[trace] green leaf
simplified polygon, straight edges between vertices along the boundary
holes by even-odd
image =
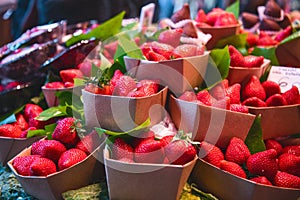
[[[255,47],[251,54],[254,55],[258,56],[262,56],[271,61],[271,65],[276,66],[280,65],[279,64],[278,60],[277,59],[275,51],[276,51],[276,47]]]
[[[101,64],[100,68],[101,70],[105,70],[107,68],[111,67],[112,64],[110,62],[101,52],[100,54]],[[95,72],[97,73],[91,73],[94,74],[97,76],[96,74],[99,72]],[[97,68],[98,70],[98,67]]]
[[[240,11],[240,1],[238,0],[237,1],[226,8],[226,11],[229,12],[233,13],[236,19],[238,19]]]
[[[74,78],[74,87],[85,85],[85,80],[81,78]]]
[[[251,153],[252,154],[266,150],[266,148],[263,139],[261,123],[261,117],[259,114],[255,119],[249,132],[246,138],[245,143],[249,149]]]
[[[300,31],[296,31],[298,32],[295,32],[280,42],[280,44],[283,44],[294,40],[300,37]]]
[[[220,74],[222,78],[223,79],[227,78],[229,70],[230,62],[230,56],[228,48],[228,46],[227,46],[222,49],[215,49],[211,51],[210,56],[212,59]]]
[[[223,48],[227,45],[231,45],[239,49],[240,50],[245,49],[242,51],[246,51],[247,38],[247,34],[236,34],[222,39],[217,42],[216,47],[217,48]]]
[[[57,96],[59,100],[59,104],[62,106],[69,104],[69,105],[72,104],[72,99],[73,93],[69,91],[62,91],[60,92],[56,92],[56,96]]]
[[[35,118],[39,121],[46,121],[52,118],[57,117],[66,116],[67,114],[66,110],[66,106],[58,106],[56,107],[51,107],[47,109],[40,113],[41,114],[37,117]]]
[[[87,40],[93,38],[95,38],[103,41],[111,37],[120,32],[122,25],[122,21],[125,15],[125,11],[122,11],[122,12],[99,25],[99,26],[89,32],[85,34],[77,35],[79,36],[74,36],[71,38],[66,42],[66,46],[70,47],[71,46],[76,43],[82,40]]]
[[[27,138],[30,138],[38,136],[46,136],[46,131],[43,129],[38,129],[36,130],[29,130],[27,134]]]

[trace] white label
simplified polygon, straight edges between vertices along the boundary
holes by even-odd
[[[143,7],[142,7],[140,15],[140,18],[139,31],[142,31],[144,27],[148,27],[151,26],[154,14],[155,6],[155,4],[153,3],[151,3],[147,5]]]
[[[300,68],[285,67],[277,66],[272,66],[272,67],[269,74],[268,79],[269,80],[273,81],[279,84],[282,93],[290,89],[293,85],[298,87],[299,91],[300,89]]]

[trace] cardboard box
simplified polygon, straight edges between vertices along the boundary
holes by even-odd
[[[124,60],[128,73],[140,80],[145,79],[155,79],[160,80],[161,85],[168,86],[171,91],[176,94],[182,93],[187,90],[189,90],[200,85],[202,83],[205,76],[207,66],[209,57],[209,52],[205,51],[203,55],[199,56],[189,57],[171,60],[166,61],[156,62],[144,60],[139,60],[125,56]]]
[[[109,158],[109,152],[107,148],[105,148],[104,152],[106,176],[110,199],[120,199],[141,200],[139,199],[148,200],[160,199],[171,200],[179,199],[181,192],[197,160],[197,155],[194,160],[184,165],[158,164],[136,163],[128,163],[115,160]]]
[[[42,137],[23,138],[16,138],[0,137],[0,162],[4,167],[7,163],[7,162],[19,153],[25,148],[29,147],[33,143],[41,139]]]
[[[284,66],[296,67],[300,67],[300,53],[299,49],[300,45],[300,38],[296,38],[296,39],[290,41],[282,44],[279,44],[276,48],[275,53],[279,63],[279,65]]]
[[[265,59],[263,64],[261,67],[257,68],[253,68],[237,67],[229,67],[229,73],[227,78],[229,82],[229,85],[233,85],[234,83],[238,83],[242,84],[247,82],[251,76],[255,75],[256,76],[259,78],[265,73],[267,69],[271,67],[270,62],[270,60],[266,59]]]
[[[233,35],[238,34],[241,27],[241,24],[237,24],[235,25],[219,27],[215,27],[199,26],[198,24],[197,28],[201,30],[203,33],[212,35],[212,38],[210,39],[206,45],[207,49],[210,50],[214,48],[219,40],[226,38]]]
[[[262,127],[263,137],[265,139],[273,138],[283,136],[288,136],[294,134],[300,133],[300,104],[296,104],[298,105],[279,106],[275,107],[263,107],[257,108],[253,107],[249,107],[249,112],[256,115],[261,114],[261,123]]]
[[[85,116],[86,126],[91,128],[96,127],[100,127],[108,130],[115,131],[127,131],[132,129],[141,124],[148,119],[152,112],[154,113],[156,118],[155,121],[150,121],[154,123],[162,121],[164,114],[164,106],[165,106],[168,89],[168,87],[165,87],[157,93],[153,95],[146,97],[142,97],[138,98],[106,95],[95,94],[88,92],[83,89],[82,92],[83,103]]]
[[[246,179],[241,178],[224,171],[206,162],[201,159],[198,159],[190,177],[190,182],[195,183],[199,189],[203,190],[204,192],[211,193],[218,198],[224,200],[246,200],[261,199],[284,200],[296,200],[300,198],[300,189],[295,189],[285,188],[273,186],[268,186],[260,184],[255,183]]]
[[[96,179],[99,174],[96,172],[100,172],[101,168],[96,168],[97,164],[97,159],[100,153],[99,150],[101,148],[96,148],[87,158],[75,165],[71,167],[44,177],[38,176],[23,176],[18,174],[13,167],[12,164],[14,158],[9,161],[8,165],[25,191],[27,193],[41,200],[57,200],[62,199],[61,194],[67,191],[80,188],[90,184]],[[31,147],[25,149],[20,153],[16,156],[23,156],[31,154]]]
[[[178,130],[182,130],[185,132],[192,132],[193,134],[192,139],[196,141],[206,141],[221,147],[226,147],[232,137],[236,136],[244,140],[245,140],[252,125],[255,119],[255,115],[236,112],[231,111],[212,107],[211,106],[199,105],[197,103],[189,102],[178,99],[173,96],[170,96],[169,101],[169,112],[174,123]]]

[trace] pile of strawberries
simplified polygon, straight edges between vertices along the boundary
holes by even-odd
[[[287,146],[283,147],[276,139],[270,139],[265,141],[266,146],[266,150],[251,155],[249,150],[241,138],[233,137],[225,150],[223,151],[218,147],[204,141],[201,145],[200,152],[203,156],[203,160],[223,170],[240,177],[265,185],[274,185],[279,187],[294,188],[300,189],[300,145]]]
[[[84,137],[80,140],[77,132],[75,126],[75,118],[69,117],[62,119],[58,121],[55,129],[52,134],[52,140],[48,140],[46,139],[38,141],[32,144],[31,149],[31,154],[29,155],[16,157],[13,161],[12,164],[17,173],[24,176],[46,176],[54,173],[68,168],[80,162],[86,158],[95,148],[99,146],[100,142],[98,134],[94,131]]]
[[[36,120],[36,117],[44,110],[38,105],[29,103],[25,105],[24,111],[17,114],[16,115],[16,121],[12,123],[5,124],[0,126],[0,136],[4,137],[17,138],[26,138],[29,130],[33,130],[40,129],[44,128],[44,126],[52,122],[51,120],[45,121],[40,121]]]
[[[264,57],[262,56],[257,56],[251,55],[243,56],[234,46],[230,45],[227,47],[229,48],[230,60],[230,66],[233,67],[241,67],[250,68],[261,67],[264,62]]]
[[[120,137],[116,138],[110,146],[111,154],[111,158],[114,159],[125,162],[132,163],[134,162],[139,163],[164,164],[168,164],[183,165],[191,161],[196,157],[197,151],[194,145],[185,140],[181,139],[175,139],[176,136],[165,136],[160,139],[155,138],[154,132],[149,131],[144,133],[139,137],[135,137],[128,141]]]
[[[119,70],[114,71],[114,75],[108,83],[104,85],[99,86],[91,83],[86,85],[85,88],[86,91],[96,94],[113,95],[117,96],[136,97],[146,97],[157,93],[159,89],[159,85],[157,81],[151,80],[142,80],[138,82],[131,77],[132,76],[125,75]]]

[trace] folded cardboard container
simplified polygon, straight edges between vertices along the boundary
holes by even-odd
[[[110,199],[135,200],[152,200],[157,199],[172,200],[179,199],[180,195],[185,184],[195,164],[197,157],[192,161],[184,165],[158,164],[136,163],[128,163],[111,159],[109,156],[109,152],[107,148],[105,148],[104,153],[106,176]]]
[[[205,51],[203,55],[183,58],[165,61],[157,62],[150,61],[144,60],[140,60],[124,56],[124,59],[127,71],[135,77],[140,80],[145,79],[152,79],[159,80],[162,85],[168,86],[171,91],[176,94],[182,93],[185,91],[198,86],[202,83],[205,76],[209,56],[209,52]]]
[[[88,92],[83,89],[82,92],[83,103],[84,109],[85,119],[87,127],[100,127],[108,130],[115,131],[127,131],[132,129],[141,124],[148,119],[152,112],[154,112],[156,117],[157,122],[162,121],[164,114],[164,108],[168,91],[168,87],[165,87],[157,93],[153,95],[146,97],[142,97],[138,98],[95,94]]]
[[[226,147],[232,137],[236,136],[244,140],[245,140],[252,125],[255,119],[255,115],[236,112],[231,111],[224,109],[215,108],[210,106],[200,105],[196,103],[184,101],[174,97],[175,96],[170,96],[169,101],[169,111],[172,119],[174,123],[178,130],[182,130],[185,132],[193,132],[193,140],[198,141],[206,141],[221,147]]]
[[[300,189],[295,189],[278,187],[274,186],[268,186],[256,183],[239,177],[231,174],[220,169],[208,163],[201,159],[198,159],[190,177],[190,182],[195,183],[199,189],[203,190],[204,192],[211,193],[218,198],[224,200],[248,200],[261,199],[284,200],[298,200],[300,197]]]
[[[275,53],[279,63],[279,65],[283,66],[294,67],[300,67],[300,50],[299,52],[300,44],[300,38],[298,38],[291,40],[291,41],[280,44],[276,47]]]

